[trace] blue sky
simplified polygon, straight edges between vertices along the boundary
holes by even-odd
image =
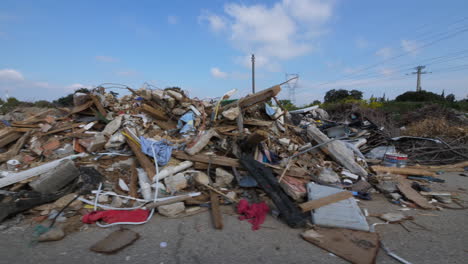
[[[454,93],[458,99],[466,98],[468,93],[468,2],[464,0],[439,1],[435,0],[415,1],[335,0],[219,1],[44,1],[1,0],[0,5],[0,95],[8,94],[24,100],[55,99],[81,87],[91,87],[110,82],[124,84],[138,89],[145,81],[157,87],[178,86],[186,90],[192,97],[217,97],[234,88],[239,90],[237,97],[250,93],[250,54],[255,52],[257,59],[257,89],[264,89],[284,81],[287,73],[298,73],[300,77],[296,85],[296,100],[299,105],[322,99],[326,91],[340,88],[362,90],[366,98],[385,94],[391,98],[408,90],[415,90],[416,75],[408,75],[416,65],[427,65],[427,71],[433,73],[422,75],[422,89],[440,93],[444,88],[445,94]],[[288,98],[288,88],[284,86],[280,98]]]

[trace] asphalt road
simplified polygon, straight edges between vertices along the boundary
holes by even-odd
[[[140,234],[141,238],[133,244],[114,255],[104,255],[89,251],[90,246],[118,228],[101,229],[97,227],[90,227],[86,230],[69,235],[61,241],[42,243],[35,245],[30,244],[33,226],[25,221],[19,225],[0,232],[0,263],[84,263],[88,264],[95,263],[204,263],[347,263],[347,262],[303,240],[299,235],[303,230],[290,228],[270,215],[259,231],[252,231],[249,222],[239,221],[230,208],[223,208],[224,229],[220,231],[213,228],[209,212],[205,212],[194,216],[178,219],[170,219],[157,215],[148,224],[129,227]],[[417,226],[407,224],[410,233],[398,224],[377,226],[377,230],[385,244],[398,255],[413,263],[467,263],[468,251],[468,210],[445,210],[439,211],[411,210],[402,213],[414,216],[417,223],[429,229],[422,230]],[[468,201],[468,178],[452,174],[441,175],[448,183],[434,185],[434,190],[440,190],[458,192],[462,200]],[[377,214],[389,212],[399,212],[399,206],[393,205],[380,195],[374,195],[374,201],[360,201],[361,208],[367,208],[370,214]],[[376,263],[399,263],[386,255],[384,251],[380,250]],[[381,221],[373,217],[368,217],[369,224]],[[160,247],[160,242],[166,242],[168,247]]]

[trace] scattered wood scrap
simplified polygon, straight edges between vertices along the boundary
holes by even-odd
[[[401,193],[408,199],[412,201],[422,208],[425,209],[435,209],[435,206],[431,204],[421,195],[415,190],[411,187],[411,182],[406,179],[402,178],[401,178],[397,180],[399,181],[398,182],[397,186]]]
[[[380,241],[377,233],[338,228],[317,228],[303,232],[301,235],[305,240],[348,261],[357,264],[371,264],[376,262],[376,257],[380,247]]]
[[[220,212],[219,199],[218,194],[211,190],[210,191],[211,211],[213,221],[214,225],[215,228],[220,230],[223,229],[223,223],[221,211]]]
[[[307,212],[321,207],[330,204],[353,197],[352,193],[347,191],[337,193],[319,199],[313,200],[300,204],[299,205],[299,206],[302,210],[302,212]]]
[[[371,166],[371,168],[374,172],[379,173],[389,173],[393,174],[412,175],[429,176],[433,177],[437,177],[437,174],[433,172],[426,170],[422,169],[406,168],[391,167],[379,166]]]

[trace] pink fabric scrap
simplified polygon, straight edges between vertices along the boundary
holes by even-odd
[[[237,213],[240,214],[239,219],[242,220],[249,219],[249,221],[252,225],[252,230],[257,230],[261,227],[260,226],[264,221],[268,212],[269,212],[269,208],[267,204],[265,202],[257,203],[256,203],[249,205],[248,201],[244,199],[242,199],[239,203],[237,207]]]
[[[82,222],[88,224],[92,224],[97,221],[101,220],[107,223],[124,222],[145,222],[149,214],[149,210],[137,209],[132,211],[124,210],[114,210],[98,211],[94,211],[90,213],[83,216],[82,218]]]

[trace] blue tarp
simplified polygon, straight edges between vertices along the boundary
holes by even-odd
[[[149,139],[143,138],[145,137],[140,136],[141,149],[143,153],[157,159],[158,165],[162,166],[166,165],[169,161],[171,157],[173,147],[169,145],[170,143],[169,141],[165,140],[157,141]],[[154,149],[154,153],[156,157],[153,156],[153,147]]]

